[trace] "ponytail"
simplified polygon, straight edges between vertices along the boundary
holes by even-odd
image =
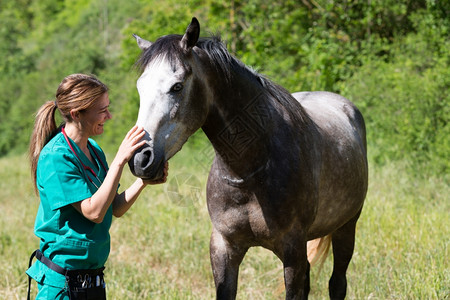
[[[31,137],[29,148],[29,155],[31,166],[31,170],[35,192],[38,193],[37,184],[36,180],[37,178],[36,170],[39,157],[41,151],[45,145],[57,132],[57,128],[55,120],[55,113],[57,106],[55,101],[48,101],[41,106],[36,115],[35,120],[33,131]]]

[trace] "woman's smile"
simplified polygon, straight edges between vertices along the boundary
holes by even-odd
[[[104,129],[104,123],[113,117],[109,111],[110,100],[107,92],[103,96],[101,96],[91,108],[83,112],[82,119],[83,126],[89,136],[94,136],[102,134]]]

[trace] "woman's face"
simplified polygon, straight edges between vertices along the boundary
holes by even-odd
[[[110,100],[109,99],[108,93],[105,93],[95,102],[93,106],[86,110],[81,112],[80,113],[81,120],[80,120],[83,130],[89,136],[94,136],[99,135],[103,133],[103,126],[106,121],[113,117],[109,111]]]

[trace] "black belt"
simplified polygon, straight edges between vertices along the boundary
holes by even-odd
[[[103,278],[103,273],[104,267],[97,269],[85,269],[67,270],[56,264],[46,257],[43,254],[38,248],[32,254],[29,261],[29,269],[32,264],[32,260],[36,257],[39,261],[45,265],[50,269],[66,277],[66,280],[72,279],[72,278],[81,283],[80,278],[89,278],[90,282],[92,277],[100,276],[102,282],[100,283],[104,285]],[[27,299],[30,300],[30,295],[31,277],[29,276],[28,286],[28,290]]]

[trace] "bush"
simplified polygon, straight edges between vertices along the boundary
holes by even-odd
[[[450,59],[448,52],[450,44],[445,35],[445,26],[439,30],[430,30],[431,26],[438,26],[429,15],[417,14],[412,18],[416,23],[417,33],[413,33],[395,42],[391,48],[391,54],[383,59],[376,57],[369,57],[361,68],[348,80],[342,84],[343,93],[357,103],[364,115],[367,123],[370,154],[374,161],[378,163],[384,163],[389,160],[396,159],[410,158],[413,166],[425,166],[428,172],[440,174],[445,174],[449,168],[448,155],[450,151],[449,139],[450,133],[448,124],[450,113],[449,109],[450,97],[448,93],[450,86],[450,71],[449,67]]]

